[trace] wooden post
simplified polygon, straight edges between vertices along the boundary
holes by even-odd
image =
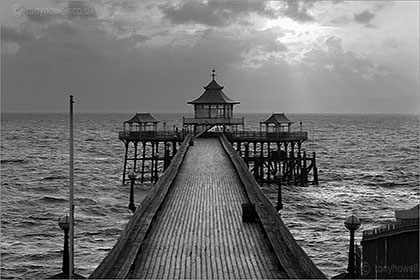
[[[254,175],[255,179],[257,177],[256,166],[257,166],[256,163],[256,143],[254,140],[253,145],[253,161]]]
[[[165,142],[164,151],[164,170],[166,170],[170,163],[169,150],[169,143],[167,142]]]
[[[293,177],[294,161],[293,153],[294,152],[290,151],[288,162],[288,182],[290,185],[290,181]]]
[[[249,167],[249,142],[245,142],[245,162],[248,167]]]
[[[156,146],[155,163],[155,167],[154,182],[156,183],[158,179],[158,169],[159,153],[159,142],[156,142]]]
[[[285,158],[283,162],[283,174],[287,177],[288,183],[289,184],[290,182],[288,176],[289,178],[288,173],[289,164],[288,159],[288,143],[286,142],[284,143],[285,147]]]
[[[138,141],[135,141],[134,144],[134,159],[133,172],[136,172],[137,158],[137,151]]]
[[[261,158],[260,165],[260,180],[261,186],[263,186],[264,180],[264,143],[262,142],[260,142],[260,160]]]
[[[317,153],[313,152],[313,184],[318,185],[318,173],[316,163],[316,154]]]
[[[306,163],[307,159],[306,152],[305,150],[303,153],[303,166],[301,170],[301,185],[304,186],[302,185],[306,184],[307,180],[307,161]]]
[[[124,186],[125,182],[126,173],[127,161],[128,151],[129,141],[124,141],[125,147],[125,154],[124,161],[123,174],[122,183]]]
[[[280,160],[281,160],[280,158],[281,146],[280,142],[275,143],[277,144],[277,159],[275,165],[276,163],[276,174],[282,175],[281,174],[281,167]]]
[[[302,185],[302,156],[300,150],[301,149],[298,149],[296,169],[295,181],[299,180]],[[298,146],[299,148],[299,145]]]
[[[155,143],[153,142],[151,142],[151,149],[152,147],[150,158],[150,182],[153,183],[154,167],[154,163],[153,158],[154,160],[154,155]]]
[[[282,188],[281,183],[282,183],[281,179],[281,176],[279,176],[277,177],[278,181],[278,188],[277,201],[276,210],[278,211],[282,209],[283,209],[282,198],[282,193],[281,186]]]
[[[271,168],[271,164],[272,160],[271,159],[271,150],[270,146],[271,144],[269,141],[267,144],[267,180],[268,184],[270,181],[271,175],[270,177]]]
[[[301,152],[301,143],[299,140],[297,143],[298,147],[298,152],[300,158]]]
[[[145,164],[145,160],[146,152],[147,142],[144,142],[143,140],[142,145],[142,150],[143,148],[142,155],[142,166],[141,179],[141,183],[145,182],[144,181],[144,174]]]
[[[171,142],[173,143],[173,152],[172,157],[176,155],[175,154],[177,153],[177,142],[175,141]]]

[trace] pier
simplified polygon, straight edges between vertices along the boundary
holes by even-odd
[[[198,279],[236,279],[325,278],[324,274],[319,270],[291,235],[274,206],[260,190],[260,184],[275,182],[279,183],[279,198],[281,198],[280,182],[307,184],[310,170],[316,171],[315,153],[312,158],[301,152],[301,145],[307,138],[306,132],[291,132],[291,122],[284,114],[276,114],[263,123],[265,131],[244,133],[243,129],[244,119],[233,117],[233,106],[239,103],[226,96],[215,80],[215,71],[212,72],[212,80],[200,97],[190,102],[195,107],[195,118],[183,119],[183,129],[157,130],[158,121],[148,113],[138,113],[124,124],[124,130],[118,134],[125,146],[123,177],[124,184],[128,171],[139,173],[136,183],[142,183],[148,180],[155,183],[148,195],[135,209],[132,217],[113,248],[89,278]],[[317,176],[314,172],[313,182],[317,184]]]
[[[272,205],[259,189],[257,183],[241,159],[232,148],[226,138],[196,139],[193,146],[189,145],[191,136],[187,136],[170,165],[158,181],[151,192],[138,208],[115,246],[90,277],[95,278],[121,278],[176,279],[267,278],[325,278],[293,238]],[[256,218],[253,222],[243,222],[242,204],[250,204],[255,206]]]

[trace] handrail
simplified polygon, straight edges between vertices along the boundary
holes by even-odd
[[[149,193],[139,206],[125,228],[114,246],[109,253],[89,277],[94,279],[105,278],[125,278],[128,273],[130,268],[134,261],[142,242],[153,219],[157,211],[164,200],[169,190],[172,183],[175,179],[189,146],[189,142],[192,136],[189,133],[184,140],[180,148],[172,160],[170,164]],[[122,268],[117,271],[112,270],[119,261]],[[133,244],[128,249],[127,247],[130,240]],[[126,254],[123,256],[120,254]]]
[[[376,228],[368,230],[363,231],[363,239],[372,239],[380,237],[384,235],[388,235],[396,233],[403,231],[419,230],[419,220],[417,219],[410,219],[412,220],[399,221],[392,223]]]
[[[226,132],[226,136],[229,140],[242,139],[257,139],[268,140],[273,139],[296,140],[307,140],[308,138],[308,133],[306,132],[295,131],[291,132],[277,132],[255,131],[236,131],[238,132],[228,131],[230,132]]]
[[[250,202],[254,204],[263,228],[273,248],[278,260],[290,278],[309,278],[326,279],[325,275],[319,270],[301,247],[297,243],[288,229],[284,224],[274,207],[268,199],[259,188],[255,179],[249,171],[244,161],[233,148],[223,133],[219,139],[225,151],[229,156],[235,168],[248,196]]]
[[[187,118],[183,117],[183,123],[184,125],[189,124],[216,124],[214,125],[221,124],[244,124],[244,117],[234,117],[228,118],[230,117],[222,118],[224,117],[216,118],[217,117],[211,118]]]
[[[187,132],[183,131],[178,132],[174,131],[130,131],[126,130],[124,131],[120,131],[119,134],[119,138],[122,139],[153,139],[157,138],[162,139],[171,139],[169,140],[177,139],[181,141],[182,141],[187,134]]]

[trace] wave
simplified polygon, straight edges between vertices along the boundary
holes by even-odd
[[[41,200],[41,201],[49,203],[62,203],[67,202],[67,200],[62,198],[58,198],[49,196],[45,196],[39,200]]]
[[[43,180],[47,181],[56,180],[67,179],[67,176],[59,175],[57,176],[49,176],[42,179]]]
[[[79,198],[76,200],[82,204],[92,205],[96,205],[97,203],[96,201],[90,198],[86,198],[87,197],[83,198]]]
[[[88,207],[90,208],[81,209],[80,211],[85,214],[89,216],[97,216],[104,217],[108,215],[105,213],[105,209],[104,209],[97,207]]]
[[[24,164],[28,163],[28,161],[23,159],[2,159],[0,162],[2,164]]]

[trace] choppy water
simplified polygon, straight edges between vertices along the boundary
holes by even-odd
[[[364,230],[383,224],[393,219],[395,210],[409,208],[419,203],[419,115],[339,115],[289,114],[297,129],[301,120],[311,138],[303,145],[308,152],[316,151],[320,182],[319,186],[284,186],[282,216],[294,236],[324,273],[331,276],[345,271],[349,236],[343,224],[345,218],[352,213],[361,217]],[[63,234],[57,224],[58,218],[68,212],[68,116],[64,114],[2,114],[1,125],[1,278],[43,278],[59,273],[61,269]],[[130,118],[130,114],[75,114],[75,196],[76,200],[75,257],[76,272],[87,277],[111,249],[131,215],[127,209],[128,199],[128,187],[120,185],[123,162],[123,145],[118,139],[118,133],[124,121]],[[153,114],[170,127],[182,121],[182,114]],[[245,116],[247,128],[258,129],[258,122],[269,114],[249,114]],[[143,197],[151,186],[138,186],[135,195],[137,202]],[[276,199],[276,187],[272,186],[263,189],[274,203]],[[356,242],[361,240],[361,229],[356,234]]]

